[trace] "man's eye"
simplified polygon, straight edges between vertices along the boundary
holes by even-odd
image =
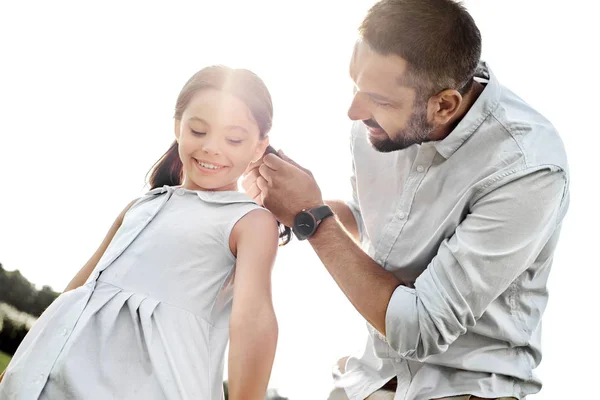
[[[392,104],[390,103],[381,102],[374,100],[373,101],[376,105],[384,108],[388,107],[392,107]]]
[[[205,132],[202,132],[196,131],[192,129],[191,131],[194,135],[201,136],[205,135]]]

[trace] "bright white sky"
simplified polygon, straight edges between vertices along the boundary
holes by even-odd
[[[119,211],[143,191],[145,173],[172,141],[172,112],[179,89],[196,70],[213,63],[250,68],[264,78],[274,97],[275,117],[271,143],[314,172],[326,198],[344,198],[349,195],[348,108],[352,88],[347,70],[356,28],[372,0],[337,0],[273,1],[255,0],[174,2],[122,1],[87,2],[43,1],[3,2],[0,6],[0,246],[0,260],[7,269],[20,269],[29,280],[61,291],[96,248]],[[599,33],[591,2],[583,0],[561,1],[472,0],[467,2],[483,34],[484,56],[500,80],[548,117],[562,134],[571,161],[572,199],[550,282],[551,300],[544,319],[544,359],[537,371],[546,385],[537,399],[582,398],[596,389],[597,339],[597,286],[599,261],[593,252],[599,234],[591,231],[600,221],[595,194],[598,177],[589,167],[599,145],[595,101],[598,91],[596,51]],[[325,398],[330,388],[330,365],[339,357],[361,350],[365,333],[364,325],[306,243],[295,243],[281,250],[274,274],[274,297],[280,325],[280,339],[271,385],[293,400]]]

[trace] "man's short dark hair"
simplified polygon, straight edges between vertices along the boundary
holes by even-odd
[[[381,0],[370,9],[359,29],[360,35],[373,50],[383,55],[395,54],[408,61],[408,70],[405,76],[405,85],[414,87],[430,96],[444,89],[457,89],[462,95],[470,90],[473,79],[481,54],[481,37],[480,32],[471,16],[462,4],[452,0]]]

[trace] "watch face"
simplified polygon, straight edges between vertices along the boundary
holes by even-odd
[[[294,228],[297,233],[302,236],[305,237],[311,236],[315,229],[315,221],[313,217],[307,212],[301,212],[295,217],[294,224]]]

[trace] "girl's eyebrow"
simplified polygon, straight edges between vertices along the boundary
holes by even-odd
[[[225,127],[227,128],[225,129],[232,130],[239,130],[246,134],[248,134],[249,133],[247,129],[242,126],[238,125],[229,125]]]
[[[201,118],[196,116],[193,116],[189,118],[188,121],[190,121],[194,120],[205,124],[210,126],[210,124],[208,122]]]

